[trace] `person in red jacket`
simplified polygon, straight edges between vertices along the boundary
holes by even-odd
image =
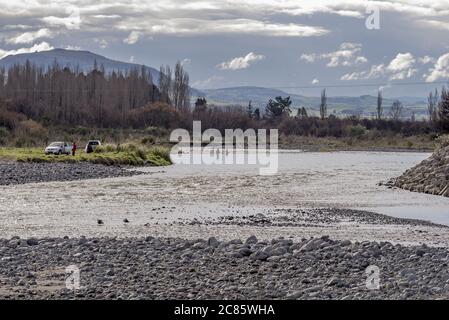
[[[72,145],[72,156],[75,156],[76,151],[77,147],[76,142],[75,144],[75,140]]]

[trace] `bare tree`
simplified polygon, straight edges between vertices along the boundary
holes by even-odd
[[[441,99],[438,105],[438,113],[440,121],[444,124],[447,125],[449,124],[449,92],[447,92],[444,86],[441,93]]]
[[[431,122],[435,122],[437,117],[438,101],[438,91],[436,88],[435,93],[430,92],[428,98],[428,111],[429,121]]]
[[[320,112],[320,115],[321,119],[325,119],[327,116],[327,102],[326,89],[323,89],[322,93],[321,94]]]
[[[175,71],[172,92],[172,102],[175,109],[181,112],[188,112],[190,109],[190,99],[189,76],[185,71],[180,61],[178,61],[175,67]]]
[[[124,74],[117,72],[107,75],[104,66],[94,63],[93,69],[89,72],[84,73],[77,67],[72,70],[68,66],[61,68],[56,61],[45,70],[28,62],[22,65],[15,65],[9,68],[6,75],[4,69],[0,70],[0,97],[13,102],[19,112],[32,119],[40,119],[44,124],[53,122],[64,124],[92,125],[100,127],[125,126],[127,122],[126,118],[130,110],[139,108],[155,101],[155,97],[160,97],[152,93],[155,89],[150,76],[143,70],[133,69]]]
[[[301,107],[303,108],[298,109],[297,117],[302,118],[306,118],[308,117],[307,110],[306,111],[305,107]]]
[[[159,78],[159,88],[161,97],[161,101],[168,103],[170,103],[171,92],[172,84],[172,72],[170,66],[166,65],[167,66],[162,66],[160,67]]]
[[[390,111],[390,115],[393,120],[400,120],[400,119],[402,116],[403,109],[403,105],[399,100],[395,100],[392,105]]]
[[[377,120],[381,120],[381,119],[383,115],[383,106],[382,108],[383,99],[381,90],[378,90],[377,103],[377,110],[376,108],[377,116]]]

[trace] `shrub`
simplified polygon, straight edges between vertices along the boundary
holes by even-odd
[[[170,163],[171,163],[170,154],[170,150],[169,148],[159,147],[155,147],[151,149],[151,153],[161,158]]]
[[[3,110],[1,104],[0,107],[0,125],[9,129],[10,130],[12,130],[16,128],[19,122],[26,119],[24,115],[14,112],[6,110]]]
[[[111,144],[108,144],[104,145],[98,146],[94,149],[94,153],[102,153],[111,152],[115,152],[117,151],[117,147]]]
[[[366,128],[363,126],[359,124],[357,125],[351,125],[347,127],[347,129],[349,136],[354,138],[358,138],[362,136],[366,133]]]
[[[146,154],[144,150],[140,148],[137,148],[136,151],[134,151],[135,156],[143,160],[146,160],[147,158]]]
[[[151,136],[159,136],[157,137],[165,136],[169,134],[169,132],[167,129],[160,127],[150,126],[145,129],[145,133]]]
[[[17,139],[15,143],[16,147],[30,146],[34,145],[39,144],[40,141],[47,140],[48,134],[48,130],[39,123],[33,120],[29,119],[30,120],[21,121],[15,129],[14,132]]]
[[[145,145],[149,144],[151,145],[155,143],[155,139],[154,138],[150,136],[151,137],[146,137],[141,140],[141,143]]]
[[[0,127],[0,138],[4,138],[9,136],[9,130],[5,127]]]

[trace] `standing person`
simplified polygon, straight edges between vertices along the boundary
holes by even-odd
[[[75,156],[76,151],[77,147],[76,143],[77,142],[73,141],[72,148],[72,156]]]

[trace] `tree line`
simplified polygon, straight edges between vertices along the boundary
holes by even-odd
[[[309,115],[304,107],[300,108],[296,116],[292,116],[292,100],[288,97],[276,97],[268,101],[264,109],[254,108],[250,100],[248,107],[236,106],[210,106],[205,98],[198,98],[191,108],[189,77],[179,61],[173,70],[168,66],[161,66],[158,81],[154,83],[150,73],[144,68],[130,70],[126,73],[118,72],[106,73],[103,66],[94,65],[91,71],[84,73],[77,68],[73,69],[59,66],[56,62],[45,70],[28,62],[23,65],[16,65],[6,71],[0,70],[0,130],[18,130],[25,133],[39,132],[39,125],[45,127],[49,126],[142,129],[150,127],[158,127],[168,129],[180,128],[191,129],[193,120],[201,120],[203,129],[216,128],[223,132],[227,128],[262,129],[278,128],[284,135],[327,136],[341,137],[361,132],[361,128],[392,132],[396,134],[409,135],[449,131],[449,95],[446,89],[429,94],[429,121],[402,121],[403,104],[396,100],[389,109],[389,118],[384,114],[383,99],[380,90],[377,98],[376,119],[361,119],[357,117],[338,118],[332,114],[328,115],[327,92],[323,89],[319,109],[319,116]]]
[[[15,65],[7,70],[0,68],[0,126],[12,129],[24,118],[36,120],[46,126],[51,125],[75,126],[77,125],[103,128],[128,127],[135,125],[141,112],[145,113],[161,104],[173,109],[173,112],[187,112],[190,102],[189,79],[180,62],[177,63],[173,74],[169,66],[161,67],[158,85],[154,84],[150,72],[144,67],[131,69],[125,73],[118,71],[107,73],[102,65],[98,66],[95,62],[91,71],[84,73],[78,68],[61,67],[56,61],[46,69],[36,66],[28,61],[22,65]],[[142,121],[139,126],[145,125]]]

